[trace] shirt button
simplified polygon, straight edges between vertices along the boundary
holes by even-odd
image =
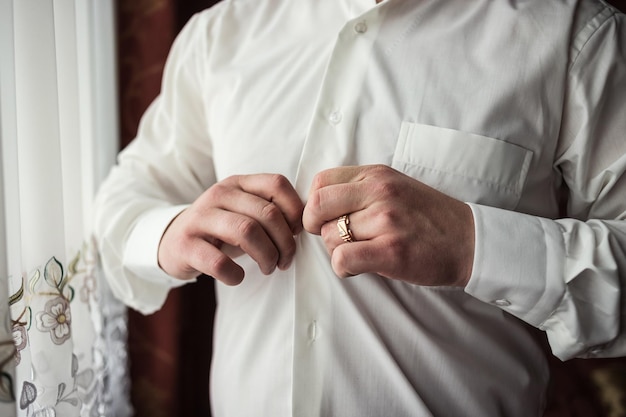
[[[335,110],[330,113],[328,119],[331,124],[336,125],[340,123],[342,119],[342,113],[339,111]]]
[[[497,299],[499,300],[494,300],[493,303],[494,304],[499,307],[507,307],[511,305],[511,303],[509,300],[505,299]]]
[[[357,23],[356,23],[354,27],[354,31],[357,33],[362,34],[368,31],[368,27],[366,23],[367,22],[362,21]]]

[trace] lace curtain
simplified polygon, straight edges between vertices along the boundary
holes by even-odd
[[[108,0],[0,0],[0,166],[2,179],[0,186],[0,415],[6,417],[126,416],[130,414],[126,368],[126,309],[113,299],[100,275],[95,248],[90,238],[91,204],[96,187],[113,162],[118,141],[114,88],[113,3]]]

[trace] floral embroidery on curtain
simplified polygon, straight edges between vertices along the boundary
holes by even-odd
[[[30,381],[23,381],[18,397],[20,409],[26,411],[27,415],[63,415],[64,403],[72,408],[94,409],[102,399],[97,396],[102,389],[103,380],[98,381],[96,376],[104,374],[104,360],[94,361],[83,369],[77,355],[72,350],[72,311],[88,310],[92,314],[92,308],[97,308],[96,287],[96,254],[92,247],[86,247],[76,255],[65,268],[56,257],[49,259],[43,268],[36,269],[27,279],[23,279],[21,288],[9,298],[9,306],[19,307],[12,314],[12,330],[15,347],[15,363],[18,367],[21,362],[21,353],[29,344],[29,335],[37,332],[36,338],[48,336],[50,341],[64,350],[57,357],[71,357],[68,371],[71,378],[71,386],[62,381],[57,384],[57,395],[55,404],[43,407],[37,403],[39,391],[36,384]],[[94,346],[94,357],[103,357],[104,352],[95,352],[98,348]],[[41,302],[29,302],[28,298],[40,298]],[[38,311],[33,311],[32,304],[40,306]],[[57,355],[46,359],[54,361]],[[51,362],[48,367],[55,367]],[[98,415],[97,412],[88,415]],[[83,304],[78,306],[74,302]]]
[[[0,202],[0,342],[0,417],[130,416],[128,397],[126,309],[111,294],[100,272],[97,252],[90,236],[92,199],[98,183],[113,162],[118,142],[117,123],[115,111],[112,1],[64,0],[0,0]]]

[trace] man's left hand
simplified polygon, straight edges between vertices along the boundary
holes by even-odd
[[[321,235],[331,257],[332,268],[338,276],[343,278],[363,273],[375,273],[387,278],[396,279],[419,285],[440,286],[465,286],[470,278],[474,254],[474,231],[473,216],[469,206],[430,187],[415,179],[384,165],[341,167],[324,171],[316,175],[303,213],[303,225],[308,232]],[[338,228],[338,218],[344,215],[348,216],[352,239],[342,240]]]

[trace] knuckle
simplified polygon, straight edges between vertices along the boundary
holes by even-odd
[[[176,236],[173,240],[174,245],[181,249],[181,254],[195,254],[197,245],[194,244],[194,239],[189,238],[187,235],[181,235]]]
[[[215,183],[208,188],[204,193],[207,197],[215,197],[219,198],[230,193],[234,189],[241,188],[242,175],[233,175]]]
[[[245,218],[240,220],[236,226],[235,229],[240,237],[244,240],[248,240],[252,238],[258,234],[259,226],[257,222],[249,218]]]
[[[214,256],[208,260],[207,266],[210,274],[216,277],[221,277],[227,273],[229,267],[230,259],[224,255]]]
[[[393,169],[388,166],[383,164],[376,164],[367,167],[367,170],[371,176],[377,177],[381,177],[385,178],[391,174],[392,170]]]
[[[267,202],[261,209],[260,215],[262,219],[263,218],[267,219],[271,222],[277,221],[283,217],[281,210],[279,209],[277,205],[271,202]]]
[[[227,192],[228,187],[222,182],[220,182],[215,184],[210,187],[203,193],[201,197],[200,196],[201,201],[207,202],[214,201],[219,201]]]
[[[319,191],[315,191],[311,193],[307,202],[306,208],[311,214],[316,215],[320,212],[321,206],[321,196]]]
[[[314,192],[310,197],[305,207],[302,217],[302,222],[304,229],[311,233],[317,234],[321,234],[321,230],[324,226],[324,221],[322,217],[322,206],[321,199],[318,192]]]
[[[273,189],[282,190],[283,190],[290,187],[290,183],[288,179],[284,176],[280,174],[268,174],[269,176],[269,180],[268,180],[270,185]]]
[[[239,184],[240,181],[243,176],[241,175],[231,175],[216,183],[219,184],[225,184],[223,185],[230,184]]]
[[[393,200],[402,194],[402,189],[396,183],[387,180],[377,181],[375,187],[375,191],[381,199],[388,200]]]
[[[318,226],[317,214],[313,208],[307,205],[303,213],[302,218],[302,223],[304,230],[310,233],[316,234],[320,234],[320,230]]]
[[[384,206],[379,209],[377,214],[378,222],[380,222],[381,228],[384,230],[392,230],[396,228],[399,221],[399,216],[396,210],[393,206]]]
[[[192,223],[183,221],[178,217],[167,227],[159,245],[161,246],[165,246],[171,249],[180,249],[183,254],[188,253],[187,251],[193,248],[195,240],[195,234]]]
[[[326,181],[325,180],[325,171],[316,174],[313,178],[311,186],[311,189],[315,190],[321,188],[322,188]]]

